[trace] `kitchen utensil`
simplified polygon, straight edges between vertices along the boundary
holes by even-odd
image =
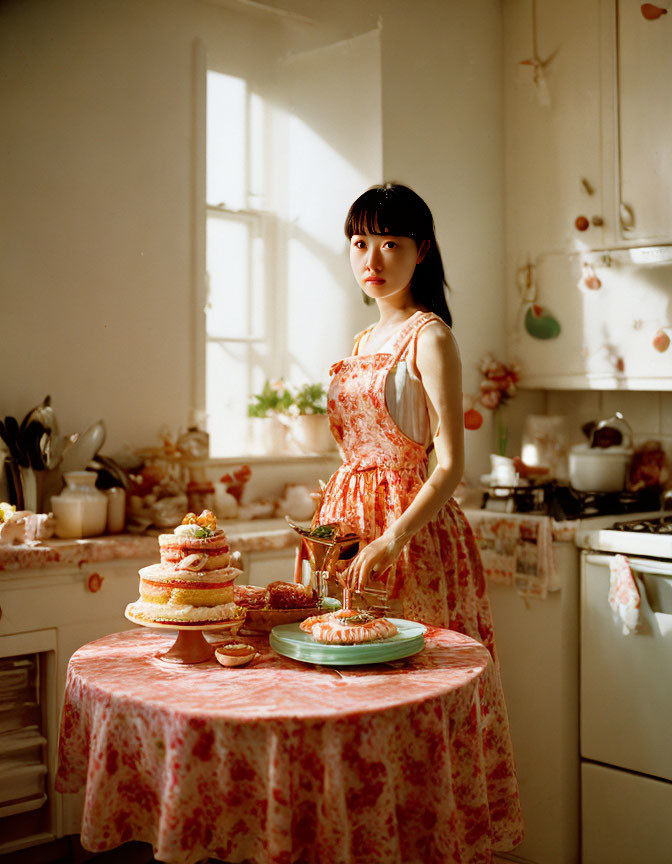
[[[5,418],[2,434],[5,441],[16,464],[22,467],[28,467],[29,464],[27,456],[23,447],[20,432],[19,425],[16,419],[10,415]]]
[[[60,434],[57,420],[51,404],[51,397],[47,394],[42,402],[26,414],[21,423],[20,431],[23,438],[27,435],[32,426],[35,430],[39,428],[40,432],[39,437],[36,430],[32,433],[39,441],[39,446],[41,454],[42,467],[52,469],[56,467],[60,459],[63,445],[63,440]],[[36,459],[31,459],[32,467],[36,468]]]
[[[64,447],[61,466],[63,474],[75,471],[83,471],[98,452],[105,440],[106,432],[104,421],[100,420],[88,427],[84,433],[71,435]]]
[[[44,470],[46,467],[45,457],[42,445],[42,437],[48,434],[46,429],[39,421],[33,420],[25,428],[22,433],[24,444],[31,467],[36,470]]]
[[[621,439],[613,443],[628,448],[632,448],[632,429],[622,413],[617,411],[609,418],[599,421],[591,430],[589,435],[590,447],[610,447],[613,445],[607,440],[601,440],[600,432],[605,429],[611,429],[616,430],[621,433]]]

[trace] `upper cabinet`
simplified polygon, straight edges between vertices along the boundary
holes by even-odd
[[[605,26],[615,35],[615,73],[604,83],[615,90],[615,128],[617,132],[614,178],[616,183],[618,241],[629,243],[672,243],[672,14],[654,18],[655,11],[651,10],[647,19],[642,13],[641,4],[632,0],[611,1],[604,11]]]
[[[505,46],[505,228],[509,358],[520,360],[523,386],[547,389],[672,389],[672,256],[672,95],[672,13],[652,20],[643,16],[640,2],[628,0],[510,0],[504,6]]]

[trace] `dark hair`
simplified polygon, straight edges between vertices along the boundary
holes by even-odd
[[[380,235],[387,234],[412,238],[419,249],[425,240],[429,242],[429,248],[424,258],[416,267],[411,283],[411,293],[416,303],[432,311],[452,327],[452,318],[446,299],[444,287],[448,287],[445,277],[444,268],[436,239],[433,217],[426,203],[412,189],[400,184],[387,183],[381,186],[372,187],[360,196],[351,206],[345,222],[345,233],[349,240],[355,235],[368,233]]]

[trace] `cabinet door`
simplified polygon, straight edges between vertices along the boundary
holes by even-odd
[[[672,32],[668,16],[651,21],[644,18],[639,3],[621,0],[617,3],[618,27],[617,54],[618,126],[620,166],[619,177],[621,239],[628,241],[672,242],[672,179],[670,173],[672,161],[672,96],[670,90],[672,79]]]
[[[540,104],[540,85],[535,85],[533,68],[523,62],[532,56],[532,10],[530,0],[508,0],[503,4],[504,26],[504,88],[505,108],[504,163],[506,191],[505,231],[511,270],[507,278],[514,291],[517,281],[516,269],[545,250],[567,249],[575,242],[599,248],[603,241],[602,226],[593,224],[593,218],[602,216],[600,105],[601,68],[598,36],[600,23],[600,0],[565,0],[561,3],[536,3],[536,24],[538,50],[542,60],[550,59],[544,71],[551,106]],[[578,231],[574,224],[578,216],[585,216],[590,224],[586,231]]]

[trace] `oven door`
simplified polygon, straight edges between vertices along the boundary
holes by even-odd
[[[581,571],[581,636],[580,733],[582,758],[672,781],[672,596],[672,562],[655,559],[628,557],[642,598],[641,612],[643,632],[625,636],[613,619],[608,600],[611,555],[583,552]]]

